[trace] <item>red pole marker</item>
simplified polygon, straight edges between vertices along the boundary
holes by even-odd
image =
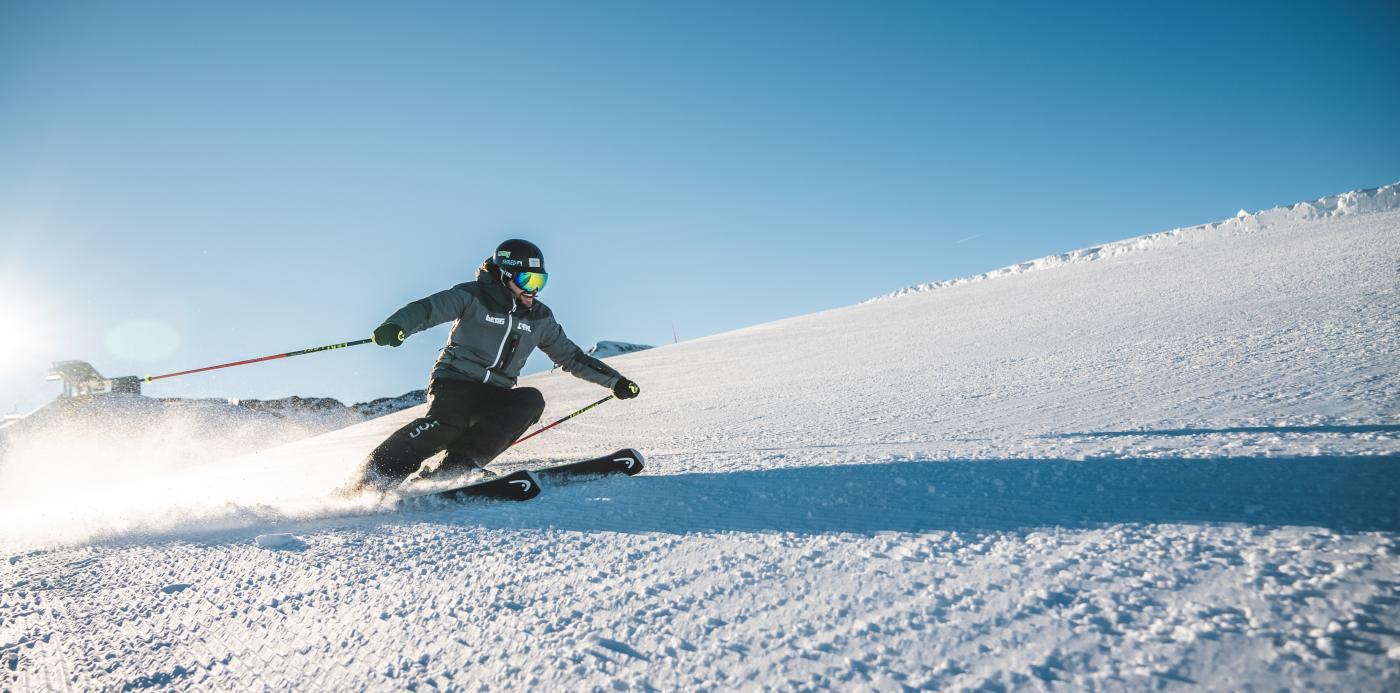
[[[510,447],[518,444],[543,432],[596,407],[610,400],[615,398],[615,395],[609,395],[560,419],[537,430],[515,441]]]
[[[373,339],[363,339],[354,341],[317,347],[280,354],[216,365],[189,370],[154,376],[147,375],[144,379],[146,383],[154,380],[174,377],[218,369],[243,365],[325,351],[370,343]]]

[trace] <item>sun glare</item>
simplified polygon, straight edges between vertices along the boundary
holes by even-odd
[[[36,297],[36,293],[17,285],[8,278],[0,278],[0,323],[6,336],[0,340],[0,372],[16,374],[31,372],[38,379],[44,374],[33,370],[46,368],[55,345],[53,315],[47,314],[40,299]]]

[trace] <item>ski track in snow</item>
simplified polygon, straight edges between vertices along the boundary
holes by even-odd
[[[322,500],[359,457],[417,408],[252,457],[201,466],[145,495],[118,487],[65,504],[42,494],[2,518],[9,534],[0,566],[0,688],[21,690],[171,687],[226,690],[731,689],[1131,689],[1154,688],[1381,690],[1400,688],[1400,328],[1400,211],[1177,236],[1170,245],[819,313],[620,357],[612,362],[645,388],[638,400],[607,404],[505,455],[502,469],[583,457],[630,445],[649,455],[644,475],[555,486],[530,503],[481,503],[397,512]],[[556,373],[527,379],[551,399],[546,421],[596,398],[597,388]]]

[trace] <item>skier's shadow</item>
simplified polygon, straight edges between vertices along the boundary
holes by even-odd
[[[1363,425],[1264,426],[1247,426],[1209,429],[1201,428],[1190,428],[1147,430],[1098,431],[1062,433],[1044,436],[1048,438],[1127,437],[1186,437],[1198,435],[1259,434],[1275,435],[1290,434],[1339,434],[1350,435],[1366,433],[1400,433],[1400,425],[1392,424],[1369,424]]]
[[[608,478],[572,484],[550,484],[545,494],[531,503],[453,513],[453,521],[495,528],[554,528],[585,531],[688,533],[724,531],[800,533],[906,531],[990,531],[1058,527],[1082,527],[1113,523],[1240,523],[1265,526],[1315,526],[1343,532],[1400,530],[1400,457],[1358,456],[1352,457],[1168,459],[920,461],[788,468],[741,472],[664,474],[665,460],[652,460],[652,470],[632,478]]]

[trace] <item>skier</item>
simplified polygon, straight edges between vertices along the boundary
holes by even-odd
[[[599,360],[588,355],[568,339],[549,308],[537,299],[547,280],[542,254],[536,244],[513,238],[502,243],[478,269],[475,281],[463,283],[406,305],[387,318],[373,333],[374,344],[397,347],[410,335],[452,320],[452,329],[429,378],[427,414],[395,431],[364,459],[354,488],[388,490],[416,472],[425,460],[446,449],[447,455],[438,467],[421,471],[420,476],[464,475],[473,472],[494,477],[485,467],[540,418],[546,402],[537,388],[514,388],[519,372],[536,346],[571,375],[609,388],[619,400],[638,396],[639,386]]]

